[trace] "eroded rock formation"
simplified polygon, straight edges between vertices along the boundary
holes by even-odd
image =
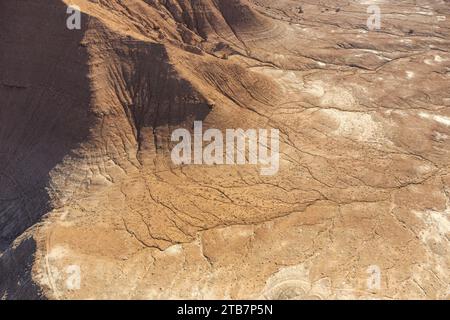
[[[425,0],[375,1],[382,9],[382,29],[372,32],[366,27],[368,1],[335,1],[193,0],[1,0],[0,9],[0,296],[5,299],[135,298],[140,299],[184,298],[202,299],[387,298],[449,298],[450,173],[450,9],[448,1]],[[273,177],[262,177],[256,166],[174,166],[170,158],[172,130],[192,127],[195,120],[202,120],[206,128],[276,128],[280,130],[280,172]],[[66,28],[67,5],[78,5],[82,13],[80,31]],[[74,265],[80,270],[79,287],[66,285]],[[367,286],[372,268],[380,271],[380,286]]]

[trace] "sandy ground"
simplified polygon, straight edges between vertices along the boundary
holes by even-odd
[[[6,299],[28,298],[73,299],[182,299],[398,299],[402,298],[449,299],[450,171],[450,13],[448,1],[376,1],[382,11],[382,28],[376,32],[366,29],[368,1],[313,1],[181,0],[159,1],[121,0],[21,1],[3,0],[0,6],[0,37],[6,45],[0,60],[0,234],[0,296]],[[202,120],[206,128],[275,128],[280,130],[280,170],[276,176],[263,177],[256,166],[174,166],[170,157],[170,133],[177,128],[192,128],[193,120]],[[68,30],[65,24],[67,4],[77,4],[82,10],[82,30]]]

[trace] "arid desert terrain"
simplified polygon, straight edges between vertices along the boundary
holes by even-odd
[[[450,0],[276,0],[0,0],[0,299],[450,299]],[[202,123],[203,129],[279,130],[279,163],[272,175],[261,174],[261,164],[174,163],[172,133],[179,128],[193,132],[194,123]],[[379,9],[380,26],[370,27],[370,7]]]

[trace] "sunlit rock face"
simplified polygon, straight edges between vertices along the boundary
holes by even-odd
[[[21,0],[1,0],[0,11],[0,297],[4,299],[368,299],[449,299],[450,219],[450,9],[448,1],[327,1],[205,0]],[[278,131],[279,166],[273,175],[261,175],[261,163],[251,163],[251,151],[244,158],[246,163],[174,163],[172,133],[183,128],[194,134],[194,123],[202,122],[203,133],[211,129],[225,133],[230,130]]]

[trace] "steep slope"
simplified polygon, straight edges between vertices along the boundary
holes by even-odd
[[[336,1],[311,2],[285,1],[209,0],[123,0],[21,1],[5,0],[0,5],[0,39],[5,45],[0,58],[0,164],[0,237],[0,295],[4,298],[130,298],[147,299],[170,298],[444,298],[448,296],[450,175],[449,123],[450,13],[444,2],[426,1],[383,4],[385,27],[378,32],[366,31],[366,4],[356,0],[340,6]],[[175,166],[170,157],[172,131],[181,127],[191,130],[195,120],[202,120],[204,128],[275,128],[280,130],[280,171],[273,177],[260,176],[258,166]],[[77,4],[83,13],[81,30],[67,30],[65,23],[68,4]],[[367,287],[368,270],[381,270],[380,287]],[[72,270],[79,270],[79,287],[67,286]]]
[[[49,210],[48,204],[50,200],[45,190],[47,186],[49,172],[79,145],[87,140],[90,126],[97,121],[89,109],[90,89],[88,78],[89,71],[87,50],[79,45],[84,31],[67,32],[59,25],[65,21],[65,6],[61,3],[49,2],[43,6],[31,3],[2,2],[1,36],[2,42],[0,92],[2,99],[0,122],[1,187],[2,201],[0,205],[1,237],[2,243],[7,244],[35,222]],[[41,17],[49,16],[46,24],[42,24]],[[39,34],[37,38],[34,30]]]

